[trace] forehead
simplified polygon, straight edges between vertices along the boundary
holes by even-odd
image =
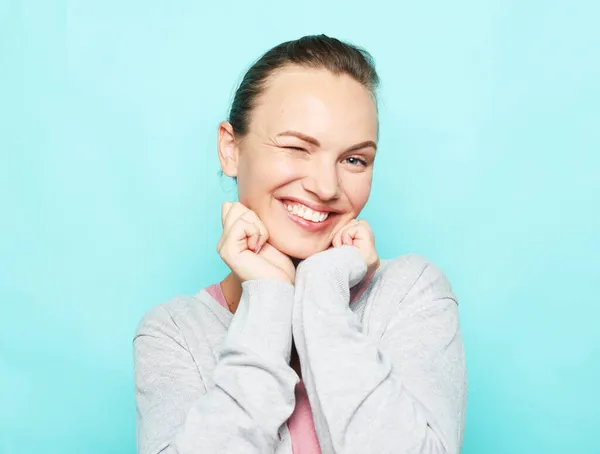
[[[250,130],[260,135],[271,136],[287,130],[295,130],[317,138],[325,147],[348,143],[351,145],[358,142],[377,139],[377,112],[375,100],[367,88],[346,74],[335,75],[327,70],[305,68],[297,66],[289,66],[279,70],[271,76],[252,114]]]

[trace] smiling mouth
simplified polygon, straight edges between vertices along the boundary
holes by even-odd
[[[295,217],[311,222],[316,223],[321,223],[328,219],[331,213],[327,212],[322,212],[314,210],[302,204],[297,202],[287,201],[282,201],[283,206],[289,213]]]

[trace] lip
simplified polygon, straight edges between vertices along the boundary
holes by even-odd
[[[278,199],[279,201],[283,203],[286,201],[302,204],[310,208],[315,211],[326,213],[340,213],[340,211],[319,203],[312,202],[293,197],[283,197]]]
[[[321,222],[312,222],[293,214],[289,212],[284,203],[283,200],[293,200],[291,199],[283,199],[279,201],[282,208],[285,212],[290,220],[300,227],[308,231],[313,232],[320,232],[329,229],[337,213],[329,212],[328,218]],[[297,203],[303,203],[302,201]],[[311,206],[307,205],[311,208]]]

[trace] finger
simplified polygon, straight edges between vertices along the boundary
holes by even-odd
[[[360,220],[359,223],[360,228],[355,236],[355,242],[362,242],[371,243],[374,247],[375,243],[375,239],[373,231],[369,225],[366,220]]]
[[[246,212],[250,210],[242,204],[238,202],[224,202],[222,208],[222,213],[223,231],[216,250],[221,251],[225,244],[229,242],[232,236],[238,236],[235,234],[231,234],[232,229],[238,219]],[[234,238],[233,241],[240,241],[240,238]]]
[[[230,205],[227,207],[223,206],[222,213],[224,215],[223,224],[223,231],[220,238],[217,247],[218,252],[223,248],[225,244],[231,241],[234,236],[233,241],[239,240],[234,232],[232,236],[232,229],[239,217],[236,218],[236,213],[235,215],[234,208],[235,204],[229,202]]]
[[[342,244],[342,237],[344,230],[346,226],[342,226],[342,227],[337,229],[334,235],[332,242],[332,246],[335,248],[340,247]]]
[[[234,247],[239,250],[235,245],[243,244],[242,250],[247,249],[254,250],[258,241],[260,235],[260,231],[257,226],[253,223],[241,218],[238,218],[231,228],[227,236],[227,239],[223,242],[225,246]]]
[[[258,227],[260,232],[259,239],[258,239],[256,252],[259,253],[262,248],[269,238],[269,235],[267,230],[263,223],[259,220],[257,224],[256,224]]]
[[[265,225],[254,211],[248,210],[240,217],[243,219],[254,224],[258,229],[260,233],[255,247],[257,254],[269,238],[269,235]]]
[[[368,223],[365,219],[361,219],[356,221],[363,226],[364,226],[369,229],[370,229],[370,227]]]
[[[335,231],[334,229],[333,236],[334,238],[338,236],[341,236],[343,230],[347,227],[353,222],[357,220],[356,219],[352,219],[352,220],[348,222],[345,224],[339,225]]]
[[[339,231],[338,231],[333,238],[332,243],[332,247],[336,248],[341,246],[341,236],[339,235]]]
[[[221,215],[222,225],[224,228],[225,224],[225,220],[233,204],[232,202],[227,201],[222,204],[222,211]]]
[[[344,244],[344,236],[346,231],[351,228],[357,224],[357,222],[355,219],[350,221],[350,222],[338,229],[333,239],[332,244],[335,247],[339,247]]]
[[[224,222],[223,231],[225,235],[229,232],[231,228],[238,218],[240,218],[245,212],[250,210],[246,206],[238,202],[234,202],[231,206],[225,218]]]
[[[333,236],[332,242],[332,246],[335,247],[340,247],[342,244],[342,237],[345,230],[352,222],[351,220],[350,222],[337,228]]]
[[[357,233],[357,229],[356,226],[351,226],[346,229],[345,229],[343,234],[342,237],[342,244],[348,245],[350,246],[354,245],[354,241]]]
[[[361,219],[357,221],[361,226],[363,231],[368,234],[369,237],[374,238],[374,236],[373,231],[371,227],[365,219]]]

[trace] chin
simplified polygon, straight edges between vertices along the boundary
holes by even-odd
[[[315,254],[326,250],[329,246],[312,243],[313,244],[301,244],[307,242],[298,241],[294,244],[289,244],[292,242],[288,241],[271,241],[271,244],[278,250],[292,259],[303,260]]]

